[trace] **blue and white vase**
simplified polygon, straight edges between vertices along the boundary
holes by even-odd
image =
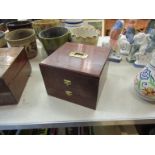
[[[146,100],[151,101],[155,101],[155,53],[153,53],[152,58],[150,64],[146,65],[146,67],[144,67],[140,73],[138,73],[134,81],[134,87],[139,96]]]

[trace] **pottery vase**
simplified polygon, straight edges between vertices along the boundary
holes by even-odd
[[[41,31],[39,34],[40,41],[42,42],[43,46],[44,47],[46,52],[47,52],[47,55],[49,55],[54,52],[54,51],[65,43],[69,41],[70,41],[70,33],[68,29],[63,27],[55,27],[51,28]]]
[[[89,26],[85,26],[77,28],[71,30],[71,38],[72,42],[85,44],[90,45],[97,45],[98,40],[99,36],[99,31],[94,28],[95,27]]]
[[[18,29],[31,28],[32,28],[32,24],[31,21],[27,20],[20,20],[22,21],[18,21],[8,22],[6,25],[9,31],[12,31]]]
[[[155,53],[153,53],[151,62],[142,69],[143,70],[139,72],[136,76],[134,82],[134,87],[138,95],[142,98],[148,101],[155,101]]]
[[[35,31],[37,38],[39,34],[39,33],[44,30],[48,29],[52,27],[55,27],[60,26],[60,22],[61,24],[60,20],[54,19],[43,19],[41,20],[36,20],[32,22],[32,26]]]
[[[28,59],[29,58],[34,58],[37,54],[37,49],[36,40],[35,33],[33,29],[20,29],[16,30],[6,33],[5,38],[11,47],[25,47],[25,51],[26,51]]]

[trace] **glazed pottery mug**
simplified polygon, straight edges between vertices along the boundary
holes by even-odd
[[[11,47],[25,47],[25,52],[26,50],[27,56],[28,58],[32,58],[36,56],[37,54],[37,49],[36,40],[35,33],[33,29],[19,29],[17,30],[16,30],[6,33],[5,38]]]
[[[0,48],[7,47],[7,43],[5,39],[5,33],[2,31],[0,31]]]
[[[63,27],[52,27],[54,28],[50,28],[46,30],[41,31],[39,34],[40,41],[41,41],[48,55],[50,55],[52,53],[58,48],[66,42],[70,41],[70,33],[68,29]]]
[[[40,32],[44,30],[49,28],[54,27],[60,26],[60,20],[54,19],[44,19],[40,20],[36,20],[32,22],[32,26],[35,31],[35,32],[38,38],[39,31]]]
[[[27,20],[22,20],[24,21],[18,21],[8,22],[6,25],[9,31],[12,31],[18,29],[31,28],[32,28],[32,24],[31,21]]]

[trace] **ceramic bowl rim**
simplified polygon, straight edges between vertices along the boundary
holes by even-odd
[[[21,27],[19,26],[31,25],[32,24],[30,20],[23,20],[19,21],[15,21],[9,22],[5,25],[8,27],[15,27],[13,26],[19,27],[17,26]],[[11,24],[15,24],[13,23],[22,23],[20,24],[18,25],[19,24],[15,25],[8,25]],[[22,24],[23,23],[21,22],[26,22],[24,23]]]
[[[33,29],[29,28],[25,29],[17,29],[13,31],[7,32],[5,36],[5,38],[8,42],[21,41],[29,39],[34,36],[35,36],[35,33]],[[14,33],[18,31],[26,31],[24,30],[28,31],[26,30],[33,32],[31,35],[22,39],[20,39],[12,40],[7,38],[10,33]]]
[[[74,25],[78,24],[83,23],[83,20],[81,19],[78,20],[77,18],[77,21],[69,21],[69,19],[66,19],[64,22],[64,23],[69,24],[73,24]]]
[[[57,21],[56,24],[58,21],[58,23],[61,22],[57,19],[40,19],[38,20],[32,21],[32,25],[41,25],[52,24],[56,22],[53,21]],[[44,23],[45,22],[39,22],[42,21],[48,21]]]
[[[45,30],[40,31],[39,34],[39,38],[45,40],[51,40],[61,38],[65,36],[70,33],[68,29],[67,28],[58,26],[59,27],[52,27]],[[64,34],[60,36],[52,38],[46,38],[41,36],[41,32],[42,33],[50,29],[54,29],[55,28],[63,28],[67,30],[68,31]]]

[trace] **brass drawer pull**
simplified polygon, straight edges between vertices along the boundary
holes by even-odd
[[[71,85],[71,81],[66,79],[64,79],[64,83],[66,86],[70,86]]]
[[[68,96],[72,96],[72,92],[70,91],[65,91],[65,94]]]

